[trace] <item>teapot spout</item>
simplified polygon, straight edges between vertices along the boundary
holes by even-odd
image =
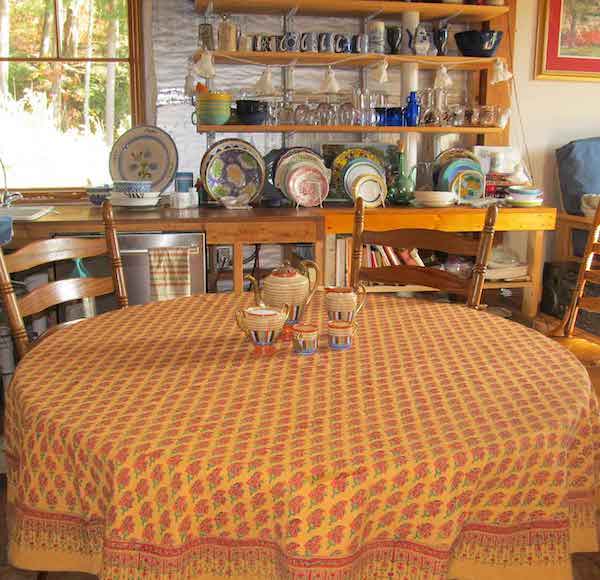
[[[244,276],[244,280],[250,281],[251,286],[251,290],[253,291],[255,298],[255,302],[257,306],[265,307],[265,305],[262,299],[262,295],[258,281],[251,275],[248,274]]]

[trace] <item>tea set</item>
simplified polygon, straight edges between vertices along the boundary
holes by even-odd
[[[311,323],[301,322],[305,310],[315,294],[319,271],[318,265],[309,260],[303,260],[297,270],[288,262],[277,268],[264,279],[261,291],[256,279],[248,274],[245,279],[249,280],[253,289],[256,304],[236,312],[236,320],[239,327],[255,346],[255,354],[260,355],[272,355],[275,351],[275,345],[280,336],[284,342],[292,342],[294,353],[305,356],[315,354],[319,347],[319,327]],[[360,285],[356,290],[352,288],[326,288],[325,305],[328,321],[327,330],[329,347],[333,350],[349,350],[352,346],[352,340],[358,329],[356,316],[364,307],[366,300],[366,289]]]

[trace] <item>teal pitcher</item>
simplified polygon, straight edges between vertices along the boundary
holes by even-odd
[[[406,161],[404,144],[398,142],[397,165],[398,171],[389,189],[388,200],[395,205],[408,205],[413,198],[413,194],[416,186],[416,166],[407,172],[406,167]]]

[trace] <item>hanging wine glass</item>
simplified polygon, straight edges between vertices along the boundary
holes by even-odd
[[[441,125],[441,119],[439,114],[434,105],[433,97],[434,93],[433,89],[429,88],[419,91],[419,96],[422,104],[421,125],[430,126],[437,126]]]

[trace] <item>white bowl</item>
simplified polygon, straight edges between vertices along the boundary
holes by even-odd
[[[543,195],[534,196],[532,195],[524,194],[510,193],[508,197],[510,197],[513,201],[517,202],[528,203],[536,203],[540,200],[543,200]]]
[[[455,193],[451,192],[429,191],[415,191],[414,194],[415,201],[419,204],[434,207],[437,205],[442,206],[447,206],[457,202],[457,197]]]
[[[582,205],[582,210],[585,217],[587,217],[591,218],[595,217],[596,209],[585,205]]]
[[[154,199],[158,198],[161,194],[161,192],[125,192],[121,193],[117,194],[131,199]]]
[[[581,205],[582,209],[585,207],[596,209],[600,202],[600,194],[583,194],[581,201]]]

